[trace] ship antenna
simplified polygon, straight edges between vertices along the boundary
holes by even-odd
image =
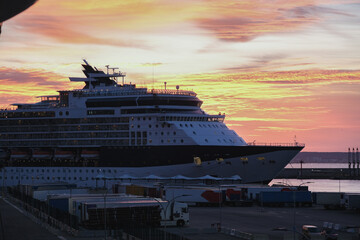
[[[153,80],[152,78],[153,82],[153,87],[152,87],[154,90],[154,64],[152,64],[152,76]]]

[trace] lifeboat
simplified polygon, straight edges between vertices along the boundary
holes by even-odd
[[[14,149],[12,150],[11,151],[11,158],[14,159],[28,159],[30,156],[28,152],[23,150],[18,150]]]
[[[58,150],[58,148],[55,152],[55,158],[58,159],[67,159],[72,158],[74,157],[74,153],[72,151],[62,150]]]
[[[97,150],[82,150],[81,155],[81,157],[87,159],[94,158],[98,158],[100,155],[99,151]]]
[[[9,155],[7,151],[3,149],[0,149],[0,159],[4,159],[8,157]]]
[[[33,158],[42,159],[50,159],[52,156],[52,152],[49,150],[39,150],[37,149],[33,151]]]

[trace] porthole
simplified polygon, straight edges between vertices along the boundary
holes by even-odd
[[[59,112],[59,115],[62,116],[63,114],[63,112]]]
[[[205,142],[208,143],[208,139],[205,139]]]
[[[196,133],[197,132],[193,131],[193,134],[196,135]]]
[[[149,124],[149,128],[153,127],[151,126],[153,125]]]
[[[165,140],[161,139],[161,143],[165,142],[163,141]]]
[[[174,130],[173,135],[176,135],[176,132]]]
[[[158,124],[156,124],[155,127],[158,128]]]
[[[181,127],[184,125],[180,124],[180,128]]]
[[[192,123],[191,125],[190,123],[190,127],[193,127]]]
[[[179,141],[182,143],[185,141],[182,139]]]
[[[140,128],[140,125],[137,125],[137,128]]]
[[[162,137],[164,134],[162,131],[161,133]]]
[[[185,123],[185,127],[188,127],[187,123],[186,125]]]
[[[69,112],[67,110],[65,114],[68,116],[69,114]]]

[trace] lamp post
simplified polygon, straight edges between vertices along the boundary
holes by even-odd
[[[294,207],[293,225],[293,235],[294,233],[293,238],[295,240],[296,238],[296,196],[295,192],[297,191],[293,191],[293,195]],[[298,190],[299,187],[305,184],[313,183],[311,182],[304,182],[302,183],[299,185],[298,185],[296,190]]]
[[[293,214],[293,239],[295,240],[296,238],[296,231],[297,233],[296,228],[296,192],[300,186],[302,186],[302,185],[311,183],[313,182],[304,182],[296,186],[288,185],[290,184],[285,184],[286,186],[293,187],[297,187],[296,191],[294,189],[293,192],[293,211],[294,209]],[[282,184],[284,184],[283,182]]]
[[[160,206],[164,213],[164,240],[166,240],[166,234],[167,218],[167,210],[168,206],[172,204],[175,200],[176,199],[182,197],[190,196],[192,195],[184,194],[182,195],[180,195],[175,197],[170,201],[168,201],[168,203],[165,208],[164,210],[164,208],[160,201],[158,199],[154,198],[154,200],[158,202]]]
[[[106,199],[108,192],[109,189],[107,188],[105,180],[105,176],[103,177],[104,181],[105,192],[104,195],[104,229],[105,235],[104,239],[106,240],[107,238],[107,212],[106,203]]]
[[[222,223],[222,198],[221,185],[219,181],[219,226],[218,231],[221,231]]]

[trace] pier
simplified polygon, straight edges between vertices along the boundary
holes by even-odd
[[[358,172],[354,172],[352,168],[297,168],[285,168],[276,176],[276,178],[293,179],[342,179],[351,180],[360,179],[360,176]]]

